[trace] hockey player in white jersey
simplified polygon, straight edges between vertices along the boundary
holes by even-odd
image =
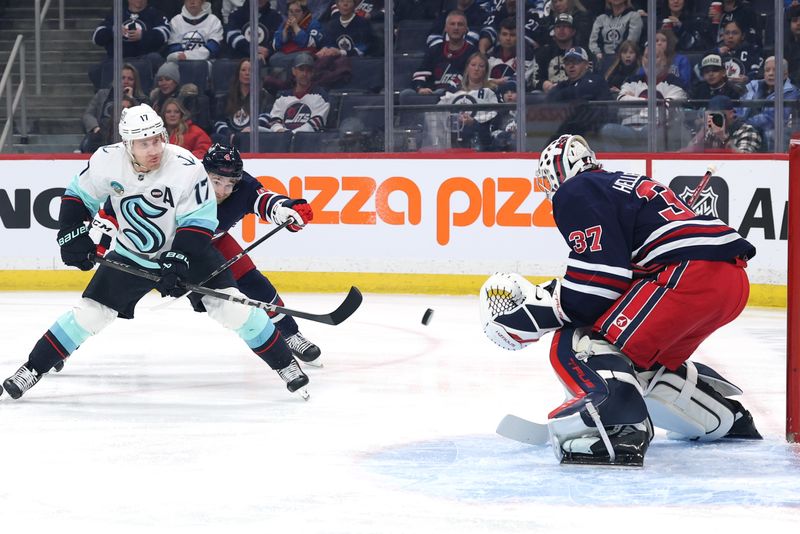
[[[210,244],[213,231],[217,227],[216,200],[203,165],[188,150],[168,144],[162,120],[152,108],[144,104],[123,110],[119,128],[123,142],[102,147],[91,157],[86,168],[73,178],[63,195],[59,216],[58,241],[64,263],[82,270],[93,269],[96,246],[90,237],[88,223],[106,199],[110,199],[118,219],[119,230],[116,242],[106,257],[152,271],[161,277],[155,282],[100,265],[74,308],[61,315],[36,343],[27,360],[14,374],[3,382],[3,388],[15,399],[19,398],[58,363],[62,362],[91,336],[97,334],[117,317],[133,319],[135,306],[144,295],[155,288],[164,296],[179,296],[185,293],[180,282],[198,283],[225,261]],[[207,296],[192,294],[214,320],[237,333],[253,351],[281,376],[290,392],[297,392],[306,399],[308,379],[292,356],[288,347],[263,310]],[[242,296],[228,270],[210,281],[208,287],[233,295]],[[303,220],[293,209],[276,204],[272,219],[279,224],[289,219]]]

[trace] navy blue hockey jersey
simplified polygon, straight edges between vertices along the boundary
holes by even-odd
[[[557,227],[571,249],[562,286],[561,301],[564,311],[574,324],[591,324],[625,292],[634,277],[657,269],[662,265],[689,260],[733,261],[737,258],[751,259],[756,253],[754,246],[717,218],[696,215],[672,190],[646,176],[598,170],[579,174],[563,183],[553,197],[553,214]]]
[[[270,215],[274,204],[289,197],[268,191],[256,178],[244,171],[242,178],[231,195],[221,203],[217,205],[217,218],[219,222],[215,235],[221,234],[228,231],[240,221],[245,215],[253,213],[265,220],[271,221]]]

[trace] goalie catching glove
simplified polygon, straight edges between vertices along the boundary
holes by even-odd
[[[560,308],[560,281],[555,279],[545,284],[534,285],[517,273],[494,273],[481,287],[479,298],[481,323],[485,334],[492,341],[506,350],[519,350],[536,341],[546,333],[560,329],[569,319]]]
[[[302,229],[309,222],[313,219],[313,211],[311,207],[305,199],[287,199],[276,203],[272,210],[271,219],[274,224],[280,225],[291,218],[294,221],[286,227],[290,232],[296,232]]]

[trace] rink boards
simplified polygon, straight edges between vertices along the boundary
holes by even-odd
[[[245,159],[245,170],[258,177],[269,189],[311,201],[315,215],[311,226],[299,234],[280,233],[253,251],[251,257],[283,291],[344,291],[353,283],[365,291],[416,293],[473,293],[490,272],[517,271],[536,280],[563,275],[568,250],[552,221],[551,204],[534,179],[535,155],[493,157],[465,155],[405,157],[363,154],[345,158],[256,155]],[[747,268],[754,286],[750,304],[785,306],[787,255],[786,227],[788,188],[788,161],[784,155],[714,156],[652,154],[645,157],[618,155],[600,158],[606,168],[646,174],[670,186],[686,200],[709,164],[717,166],[714,178],[697,203],[695,210],[720,217],[753,243],[759,252]],[[87,165],[84,156],[13,159],[11,155],[0,160],[0,221],[3,245],[0,249],[0,289],[81,289],[89,275],[62,267],[55,235],[59,196],[71,177]],[[245,247],[272,227],[250,217],[232,231]]]

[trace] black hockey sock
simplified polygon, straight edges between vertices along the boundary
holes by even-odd
[[[258,347],[252,348],[253,352],[269,365],[274,370],[278,370],[284,368],[294,361],[289,348],[277,329],[275,329],[267,341]]]
[[[55,364],[64,360],[70,353],[63,346],[49,329],[37,342],[30,354],[27,365],[29,369],[35,369],[40,375],[48,372]]]

